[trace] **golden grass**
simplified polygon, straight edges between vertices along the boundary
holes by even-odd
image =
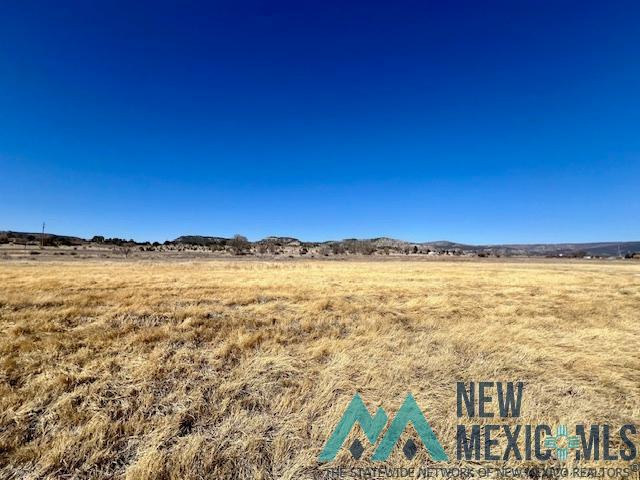
[[[408,391],[413,393],[450,456],[455,453],[455,381],[526,381],[521,423],[640,423],[640,266],[636,263],[342,262],[289,262],[283,263],[214,261],[193,263],[3,263],[0,268],[0,478],[313,478],[323,469],[316,457],[354,392],[359,391],[371,411],[380,404],[392,416]],[[429,461],[422,452],[411,463],[396,451],[388,462],[395,465],[418,464]],[[367,461],[355,462],[343,450],[338,465],[367,465]]]

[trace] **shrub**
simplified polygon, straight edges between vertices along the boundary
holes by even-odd
[[[131,252],[132,250],[132,247],[128,245],[121,245],[115,248],[114,247],[114,252],[122,254],[126,259]]]
[[[229,244],[236,255],[241,255],[245,253],[250,249],[251,245],[247,238],[241,235],[237,234],[230,240]]]

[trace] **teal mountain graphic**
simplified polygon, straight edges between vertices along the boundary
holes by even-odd
[[[359,394],[356,393],[349,404],[343,415],[326,444],[319,457],[319,461],[326,462],[333,460],[343,444],[346,438],[357,421],[360,425],[370,443],[374,444],[387,422],[387,416],[385,411],[380,406],[373,417],[370,415]]]
[[[409,393],[400,408],[373,454],[372,461],[383,461],[388,458],[406,427],[411,422],[434,461],[447,461],[448,457],[416,402],[413,396]],[[375,443],[387,422],[387,414],[381,407],[377,410],[375,416],[370,415],[360,396],[356,393],[333,432],[327,441],[319,457],[319,462],[328,462],[334,459],[347,437],[349,433],[356,423],[359,423],[371,445]]]

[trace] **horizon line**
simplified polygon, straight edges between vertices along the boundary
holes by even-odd
[[[380,239],[385,239],[412,244],[435,244],[444,242],[458,245],[479,246],[483,246],[487,247],[494,246],[539,245],[560,245],[571,244],[575,245],[584,244],[598,244],[635,243],[640,242],[640,240],[606,240],[546,242],[542,241],[530,242],[498,242],[486,243],[462,242],[444,239],[420,241],[406,240],[401,238],[384,235],[369,237],[346,237],[339,239],[309,240],[290,235],[268,235],[261,238],[253,239],[246,237],[249,242],[254,243],[262,241],[270,238],[291,238],[306,243],[319,243],[340,242],[348,240],[368,241]],[[245,236],[238,233],[230,236],[218,235],[186,234],[179,235],[175,238],[162,241],[156,240],[137,240],[132,237],[128,238],[98,234],[92,235],[91,237],[78,235],[54,233],[45,231],[43,232],[23,231],[7,229],[2,229],[0,234],[6,233],[10,233],[39,236],[40,235],[51,235],[61,237],[67,237],[76,238],[89,242],[94,237],[102,237],[105,239],[117,239],[138,244],[153,243],[175,242],[178,238],[185,237],[219,238],[224,239],[231,239],[236,235]]]

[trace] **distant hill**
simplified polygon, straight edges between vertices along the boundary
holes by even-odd
[[[368,239],[355,239],[331,240],[323,242],[306,242],[293,237],[271,236],[254,242],[248,242],[251,247],[257,249],[266,245],[290,248],[325,248],[336,254],[363,253],[370,254],[376,251],[427,254],[431,252],[441,254],[481,254],[507,256],[600,256],[604,257],[623,256],[640,252],[640,241],[577,243],[537,244],[505,244],[477,245],[465,244],[443,240],[427,242],[412,242],[386,237],[379,237]],[[137,242],[129,240],[96,236],[91,239],[48,233],[44,233],[45,246],[75,246],[94,243],[113,245],[129,244],[134,245],[150,245],[150,242]],[[231,245],[231,239],[226,237],[193,235],[185,235],[164,243],[164,245],[173,245],[192,246],[205,248],[222,249]],[[0,244],[40,244],[42,233],[4,231],[0,231]]]
[[[262,244],[267,244],[272,243],[276,245],[301,245],[303,242],[298,239],[293,237],[288,237],[270,236],[253,243]],[[309,242],[312,243],[314,242]]]
[[[19,232],[9,231],[0,231],[0,243],[14,243],[18,244],[39,243],[43,237],[42,233]],[[87,242],[86,240],[79,237],[60,235],[45,233],[44,236],[44,241],[45,245],[60,246],[64,245],[68,246],[75,245],[81,245]]]
[[[634,242],[613,242],[579,243],[541,244],[514,244],[496,245],[478,246],[477,248],[504,254],[505,255],[554,255],[552,256],[583,254],[591,256],[613,256],[624,255],[636,252],[640,252],[640,241]]]
[[[193,235],[188,235],[186,236],[181,236],[172,241],[174,243],[178,243],[185,244],[206,246],[217,245],[226,245],[229,239],[222,237],[205,236]]]

